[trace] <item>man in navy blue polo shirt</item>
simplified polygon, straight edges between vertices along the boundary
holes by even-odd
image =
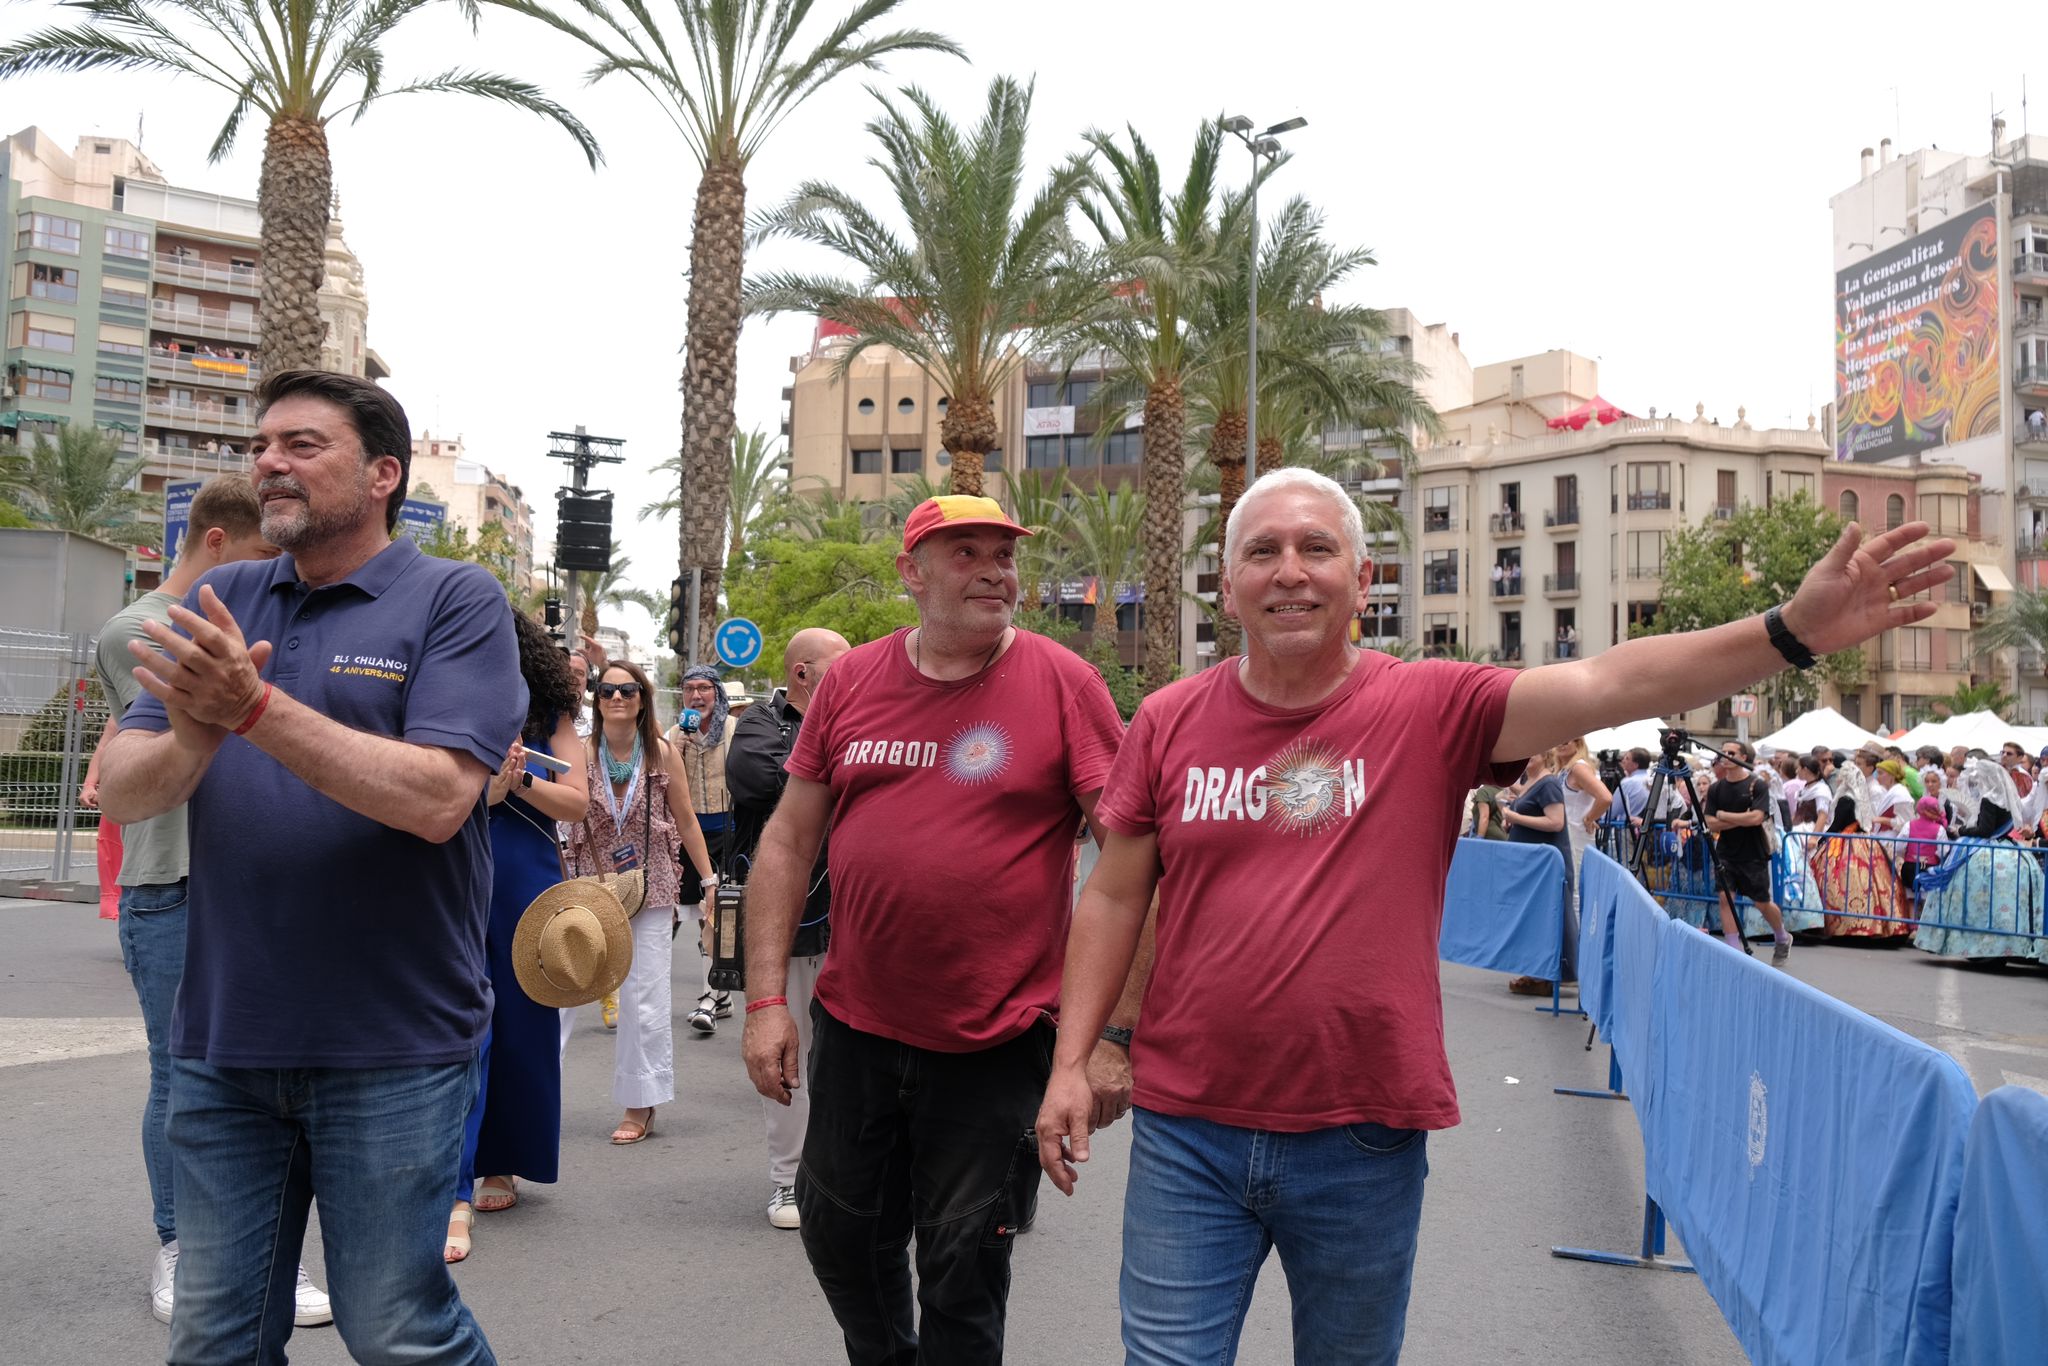
[[[223,566],[132,649],[143,690],[103,757],[102,810],[123,824],[187,803],[192,860],[187,956],[173,1021],[170,1120],[181,1248],[170,1363],[284,1362],[299,1244],[317,1192],[336,1326],[357,1362],[486,1363],[495,1360],[442,1262],[443,1224],[491,1001],[484,946],[491,873],[484,786],[517,737],[527,705],[506,593],[480,566],[428,558],[391,532],[406,487],[411,441],[403,409],[376,385],[350,376],[290,370],[265,381],[252,455],[264,537],[287,552],[275,561]]]

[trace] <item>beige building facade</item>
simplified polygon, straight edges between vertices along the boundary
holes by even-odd
[[[413,439],[408,496],[444,504],[449,522],[465,528],[474,536],[492,523],[503,526],[514,546],[514,561],[508,567],[516,584],[534,583],[533,512],[520,487],[468,455],[463,437],[422,432]]]

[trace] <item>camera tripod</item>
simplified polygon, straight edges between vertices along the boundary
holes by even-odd
[[[1631,874],[1644,886],[1650,886],[1646,874],[1652,848],[1657,847],[1656,833],[1669,831],[1671,822],[1666,813],[1668,788],[1674,783],[1681,790],[1699,836],[1708,840],[1707,847],[1721,908],[1741,927],[1727,871],[1728,867],[1721,843],[1707,834],[1706,813],[1691,780],[1690,770],[1678,757],[1686,747],[1706,750],[1682,730],[1670,730],[1663,734],[1659,759],[1654,767],[1642,818],[1643,824],[1629,864]],[[1722,761],[1733,763],[1753,776],[1754,767],[1720,754]],[[1742,943],[1745,953],[1751,953],[1745,938]]]

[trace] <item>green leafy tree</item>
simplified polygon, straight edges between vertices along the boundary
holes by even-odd
[[[1842,531],[1841,520],[1802,492],[1763,507],[1745,505],[1727,520],[1710,520],[1673,533],[1667,544],[1658,613],[1645,634],[1658,634],[1703,629],[1750,617],[1791,598],[1808,570],[1828,552]],[[1860,648],[1823,656],[1813,671],[1784,670],[1756,687],[1773,713],[1785,718],[1818,705],[1822,683],[1852,689],[1863,681],[1866,661]]]
[[[516,603],[521,599],[521,586],[514,583],[513,572],[517,551],[510,534],[501,522],[487,522],[474,537],[465,525],[444,520],[435,526],[433,533],[418,544],[423,553],[441,558],[481,564],[501,583]]]
[[[1074,159],[1057,166],[1029,199],[1025,182],[1031,89],[1001,77],[991,83],[981,122],[963,132],[923,90],[907,89],[899,102],[877,92],[882,112],[867,128],[881,147],[872,162],[883,174],[908,234],[898,233],[869,206],[877,197],[811,181],[759,222],[758,234],[784,236],[828,248],[859,269],[858,279],[776,271],[753,281],[746,292],[750,308],[761,313],[805,312],[849,326],[856,333],[838,358],[837,375],[870,346],[891,346],[921,369],[948,399],[940,430],[955,493],[982,495],[985,458],[1000,439],[995,403],[1007,380],[1034,354],[1063,354],[1108,298],[1094,263],[1082,259],[1068,226],[1068,214],[1087,181],[1086,164]]]
[[[146,517],[160,505],[155,497],[130,487],[142,472],[143,459],[124,457],[120,435],[81,423],[62,426],[54,439],[38,433],[24,453],[18,450],[8,457],[18,472],[13,492],[33,525],[104,539],[119,544],[161,547],[163,528]]]
[[[2013,649],[2033,654],[2032,668],[2021,670],[2036,679],[2042,675],[2042,659],[2048,659],[2048,591],[2020,587],[2010,594],[2006,602],[1993,610],[1977,632],[1978,645],[1994,649]]]
[[[1013,518],[1035,534],[1018,539],[1016,555],[1020,587],[1019,608],[1032,608],[1044,601],[1041,590],[1057,581],[1064,571],[1060,535],[1072,486],[1064,470],[1044,471],[1026,468],[1006,480]]]
[[[1139,582],[1145,561],[1144,524],[1146,495],[1135,488],[1098,488],[1076,498],[1066,507],[1056,533],[1064,562],[1080,575],[1097,577],[1099,602],[1110,604],[1116,584]],[[1177,602],[1179,589],[1176,583],[1173,596],[1160,599],[1165,602]]]
[[[750,563],[733,577],[727,588],[731,610],[758,623],[768,644],[758,667],[780,681],[780,647],[797,631],[810,626],[833,629],[855,645],[883,637],[899,627],[917,624],[916,608],[905,593],[895,567],[899,544],[887,541],[777,539],[758,544]]]
[[[0,78],[42,71],[143,70],[190,76],[225,93],[232,100],[227,117],[208,154],[216,162],[228,154],[246,117],[254,111],[268,122],[258,193],[262,258],[259,359],[265,374],[291,368],[318,368],[326,329],[318,308],[332,191],[327,125],[345,114],[359,119],[373,101],[404,93],[452,91],[503,103],[543,116],[569,133],[595,169],[600,155],[595,139],[574,116],[525,81],[459,67],[390,88],[384,84],[384,48],[395,27],[437,0],[68,0],[86,19],[75,26],[45,28],[0,48]],[[458,7],[474,24],[477,0],[457,0]]]
[[[878,33],[876,27],[902,0],[862,0],[841,12],[808,51],[799,40],[814,10],[813,0],[674,0],[675,20],[658,23],[653,8],[636,0],[577,0],[565,5],[536,0],[489,0],[554,27],[596,55],[591,81],[619,74],[649,94],[699,170],[691,237],[685,346],[682,459],[685,487],[706,492],[682,510],[679,559],[684,573],[701,569],[703,601],[718,601],[726,551],[728,466],[731,461],[746,231],[746,173],[768,139],[811,95],[852,70],[876,70],[886,56],[919,50],[964,56],[954,41],[920,28]],[[716,613],[706,612],[700,624],[697,654],[710,658]]]

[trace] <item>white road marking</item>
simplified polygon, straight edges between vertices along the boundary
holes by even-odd
[[[70,1018],[0,1018],[0,1068],[143,1051],[148,1047],[143,1024],[133,1017],[74,1017]]]
[[[1933,1043],[1959,1063],[1967,1077],[1974,1079],[1968,1054],[1971,1041],[1964,1034],[1964,1025],[1960,1000],[1959,971],[1950,969],[1938,972],[1935,1012],[1938,1034]]]
[[[2001,1075],[2005,1084],[2028,1088],[2044,1095],[2048,1095],[2048,1079],[2041,1078],[2013,1072],[2008,1070],[2001,1070]]]

